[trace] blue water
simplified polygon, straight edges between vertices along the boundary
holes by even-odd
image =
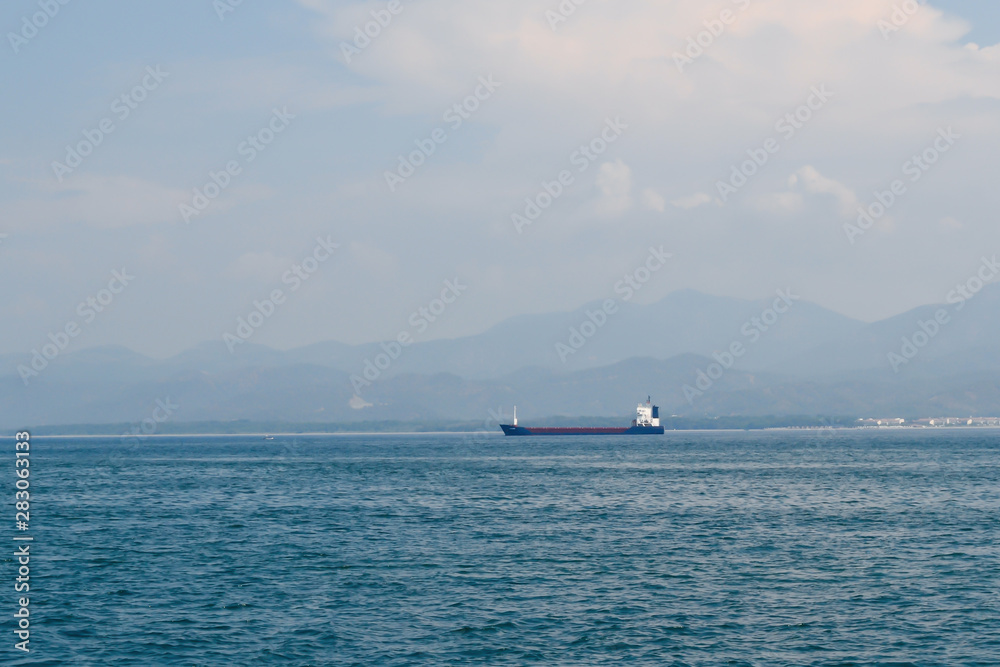
[[[269,442],[249,437],[152,439],[130,450],[113,439],[34,439],[32,453],[32,652],[25,660],[3,645],[8,665],[613,665],[1000,665],[1000,432],[901,431],[876,433],[668,433],[665,437],[513,438],[450,435],[281,437]],[[5,609],[12,610],[14,596],[6,584]],[[6,557],[4,580],[13,578],[12,560]]]

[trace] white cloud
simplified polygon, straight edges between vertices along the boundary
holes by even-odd
[[[621,215],[630,209],[632,205],[631,191],[632,187],[632,170],[619,158],[614,162],[603,163],[600,167],[597,178],[597,185],[601,193],[601,198],[598,203],[598,212],[609,215]]]
[[[753,198],[752,205],[757,209],[768,214],[791,215],[799,213],[803,210],[808,196],[832,196],[837,202],[839,215],[849,217],[854,214],[859,205],[858,199],[851,189],[835,180],[823,175],[813,167],[808,165],[799,169],[787,179],[788,191],[763,194]]]
[[[289,112],[297,116],[307,111],[340,108],[383,101],[386,93],[380,86],[359,84],[349,80],[338,80],[335,85],[329,85],[329,75],[317,77],[315,73],[301,67],[278,62],[268,57],[249,57],[212,61],[194,61],[182,63],[173,68],[175,79],[169,91],[173,97],[197,99],[203,113],[231,114],[235,112],[244,113],[256,109],[261,122],[266,122],[276,104],[287,105]]]
[[[675,207],[687,210],[693,209],[712,202],[712,198],[708,194],[701,192],[693,194],[673,200],[669,203]]]
[[[130,176],[82,173],[72,175],[62,184],[52,181],[37,181],[26,184],[33,187],[33,192],[0,209],[0,222],[8,221],[12,228],[81,223],[100,229],[115,229],[133,226],[184,221],[178,209],[180,203],[191,203],[192,191],[172,187]],[[265,199],[273,194],[273,190],[267,185],[233,185],[197,216],[192,217],[193,224],[211,215],[231,209],[241,204]]]
[[[822,175],[813,167],[808,165],[801,168],[789,178],[789,187],[794,188],[798,187],[810,194],[824,194],[834,196],[838,201],[841,214],[847,216],[853,215],[860,203],[851,189],[841,183]]]
[[[385,278],[393,276],[398,268],[398,261],[396,257],[382,248],[361,242],[351,242],[350,247],[351,254],[357,266],[368,273]]]
[[[666,200],[653,189],[644,189],[641,194],[643,206],[647,209],[656,211],[661,213],[665,212],[666,206]]]
[[[249,252],[242,255],[233,262],[227,269],[228,276],[236,280],[253,281],[264,281],[276,279],[294,263],[290,259],[276,256],[270,251],[262,252]]]
[[[421,286],[435,283],[459,261],[496,277],[433,335],[455,335],[450,322],[469,331],[512,314],[552,310],[600,297],[602,285],[580,279],[593,273],[593,256],[630,253],[636,236],[605,225],[576,224],[582,213],[624,213],[630,207],[696,209],[707,224],[677,230],[689,261],[688,285],[731,296],[766,291],[809,255],[807,282],[816,300],[861,314],[917,301],[918,287],[948,276],[949,266],[997,239],[989,221],[1000,195],[989,186],[1000,138],[995,121],[1000,89],[1000,47],[967,48],[966,26],[928,5],[887,42],[876,27],[900,0],[755,0],[697,61],[679,73],[672,58],[720,9],[696,0],[588,0],[554,33],[544,16],[559,0],[403,0],[404,11],[348,66],[338,46],[386,0],[299,0],[319,12],[303,21],[265,12],[275,39],[255,40],[243,57],[177,46],[172,80],[89,163],[107,177],[75,173],[61,190],[9,178],[0,197],[0,230],[12,233],[1,250],[12,259],[14,234],[34,225],[64,225],[64,243],[46,254],[89,256],[112,236],[129,253],[141,231],[167,234],[169,242],[148,251],[179,262],[171,277],[195,267],[225,283],[225,267],[210,261],[232,255],[232,231],[220,225],[181,226],[176,208],[209,169],[219,169],[246,134],[259,128],[275,104],[301,115],[295,126],[195,221],[200,225],[241,202],[267,194],[256,185],[270,182],[277,202],[236,209],[250,251],[266,266],[267,251],[307,242],[314,228],[335,229],[345,245],[355,241],[336,286],[358,311],[377,302],[380,316],[341,318],[335,309],[303,308],[314,320],[286,329],[302,339],[376,340],[421,302]],[[968,138],[899,208],[900,219],[916,209],[933,229],[947,215],[967,225],[945,248],[929,248],[920,234],[894,234],[890,253],[875,233],[866,239],[872,257],[829,241],[837,223],[803,225],[792,235],[752,209],[789,217],[806,211],[843,218],[854,193],[866,198],[898,176],[900,164],[925,146],[937,127],[951,125]],[[126,82],[116,77],[101,91],[102,72],[122,69],[120,54],[82,50],[53,43],[54,55],[80,65],[72,108],[12,107],[11,133],[37,119],[44,136],[8,140],[2,174],[43,174],[66,142],[99,119]],[[734,197],[732,206],[710,206],[717,184],[771,135],[776,120],[795,110],[819,84],[835,95]],[[382,174],[442,122],[442,112],[474,91],[478,77],[492,75],[504,85],[391,197]],[[517,235],[509,217],[563,169],[573,170],[574,183],[524,235]],[[569,161],[573,151],[598,137],[606,118],[620,116],[629,128],[583,173]],[[206,321],[219,310],[209,289],[185,302],[193,321]],[[98,235],[78,226],[119,228],[167,221],[164,228]],[[25,90],[45,100],[51,83],[21,71]],[[170,280],[150,281],[150,304],[171,297]],[[302,26],[325,47],[325,60],[307,36],[288,49],[288,37]],[[890,271],[904,288],[871,288]],[[921,261],[931,250],[944,257]],[[20,279],[9,268],[4,280]]]
[[[355,395],[350,400],[348,404],[352,409],[357,410],[361,410],[369,407],[373,407],[373,404],[364,400],[362,397]]]
[[[92,174],[77,174],[62,184],[43,182],[35,183],[35,195],[16,201],[7,207],[2,215],[10,220],[13,227],[69,223],[83,223],[99,228],[117,228],[179,220],[178,203],[184,199],[186,192],[129,176],[108,176]]]
[[[792,215],[800,212],[803,207],[804,199],[801,194],[793,192],[786,192],[782,193],[771,193],[760,196],[754,199],[753,204],[759,210],[765,213],[781,215]]]
[[[996,98],[1000,93],[1000,77],[970,70],[970,64],[986,60],[957,42],[969,27],[926,4],[892,43],[893,58],[886,58],[886,43],[876,24],[891,15],[898,0],[845,0],[835,3],[803,3],[799,0],[758,0],[681,75],[671,58],[718,13],[697,0],[635,0],[625,12],[612,3],[591,2],[579,7],[567,23],[554,33],[545,19],[545,8],[535,0],[512,0],[499,4],[488,0],[427,0],[418,4],[403,3],[403,10],[348,67],[386,85],[386,100],[401,110],[426,109],[428,101],[462,92],[477,76],[493,72],[518,84],[507,108],[525,109],[573,100],[580,115],[612,105],[652,119],[669,119],[680,104],[697,103],[705,119],[729,113],[752,118],[764,100],[791,99],[821,81],[840,91],[859,90],[857,101],[840,111],[847,117],[873,117],[872,105],[893,109],[960,96],[972,91]],[[341,63],[340,42],[351,41],[355,28],[371,20],[371,3],[344,3],[340,0],[299,0],[300,4],[320,14],[319,32],[329,38],[331,51]],[[711,107],[709,100],[716,97],[739,98],[740,105]],[[595,43],[615,44],[615,49],[593,49]]]

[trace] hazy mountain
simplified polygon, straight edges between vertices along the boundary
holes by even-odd
[[[600,367],[635,357],[667,358],[688,353],[707,355],[728,348],[733,341],[750,341],[740,330],[768,309],[775,300],[751,301],[711,296],[688,290],[675,292],[657,303],[644,306],[617,300],[614,314],[602,313],[603,300],[570,312],[520,316],[505,321],[478,335],[456,339],[417,342],[404,350],[383,375],[446,372],[469,378],[497,378],[525,367],[535,366],[561,371]],[[297,363],[323,366],[357,374],[384,349],[381,343],[353,346],[330,341],[282,352],[251,343],[236,345],[232,352],[222,340],[207,342],[162,362],[155,362],[124,348],[108,347],[61,355],[51,367],[70,374],[90,375],[101,363],[121,378],[140,379],[188,370],[198,370],[212,373],[265,366],[283,366]],[[791,300],[793,305],[750,348],[741,362],[746,368],[764,368],[824,343],[831,343],[860,330],[865,325],[804,301]],[[0,373],[12,371],[16,365],[30,362],[31,354],[0,357]],[[595,319],[598,323],[592,336],[585,336]],[[557,343],[565,345],[562,358],[556,349]],[[578,351],[573,345],[584,342]],[[581,337],[573,340],[573,330]]]
[[[0,382],[0,425],[7,427],[48,424],[138,422],[151,415],[158,398],[180,404],[173,421],[253,419],[307,422],[379,420],[491,420],[490,414],[518,403],[523,419],[556,415],[626,417],[634,404],[650,393],[667,414],[694,415],[834,414],[855,415],[1000,414],[1000,343],[994,333],[1000,328],[1000,286],[987,288],[959,310],[947,305],[950,320],[896,373],[886,357],[933,318],[941,306],[927,306],[868,326],[800,301],[754,342],[743,327],[773,304],[712,297],[685,290],[647,307],[624,303],[564,365],[555,352],[555,341],[569,342],[570,327],[577,327],[600,305],[565,313],[516,317],[478,335],[456,340],[414,344],[357,398],[349,378],[382,348],[325,343],[285,352],[247,343],[230,352],[222,341],[207,343],[169,359],[157,362],[121,347],[105,347],[60,355],[26,387],[16,374],[16,364],[30,362],[30,355],[6,355]],[[719,377],[712,354],[728,350],[734,341],[742,343],[748,352]]]
[[[750,342],[740,330],[771,307],[777,297],[759,302],[711,296],[688,290],[674,293],[656,303],[644,306],[617,300],[612,315],[603,311],[604,301],[594,302],[571,312],[519,316],[505,321],[478,335],[456,339],[418,342],[407,348],[383,375],[445,372],[469,378],[497,378],[522,368],[535,366],[563,372],[604,366],[635,357],[667,358],[688,353],[707,355],[728,348],[733,341]],[[792,307],[748,351],[742,362],[746,368],[765,368],[818,345],[833,342],[860,330],[864,324],[807,302],[792,300]],[[379,344],[352,346],[326,341],[284,353],[285,362],[316,364],[356,374],[385,349]],[[278,363],[250,345],[241,345],[231,354],[221,342],[200,347],[206,368],[251,366]],[[210,358],[215,354],[227,357],[226,361]],[[186,360],[197,358],[195,354],[185,353]],[[556,349],[562,342],[562,356]],[[591,325],[595,331],[588,338]]]
[[[934,379],[915,379],[863,371],[856,379],[825,382],[795,379],[766,373],[730,370],[688,401],[683,387],[697,387],[698,376],[713,360],[695,355],[682,355],[669,360],[633,359],[597,369],[558,373],[535,367],[495,380],[468,380],[449,374],[420,375],[406,374],[378,381],[365,394],[363,403],[356,402],[346,373],[309,364],[218,372],[183,372],[166,381],[153,379],[129,385],[98,379],[88,383],[66,382],[54,377],[40,379],[38,389],[47,399],[40,402],[9,376],[0,385],[0,426],[8,428],[61,423],[137,423],[153,414],[157,398],[179,406],[171,417],[173,421],[221,421],[243,419],[258,421],[325,422],[388,420],[430,420],[477,421],[492,429],[499,414],[510,415],[512,405],[518,404],[520,419],[527,421],[553,415],[604,416],[623,421],[648,392],[662,406],[664,416],[806,414],[901,416],[1000,413],[1000,376],[994,373],[962,374]]]
[[[908,363],[896,362],[899,374],[935,377],[961,372],[1000,370],[1000,290],[999,284],[988,286],[963,305],[951,304],[922,306],[900,315],[837,336],[802,352],[792,355],[781,366],[775,365],[770,369],[804,377],[817,377],[853,373],[860,370],[880,370],[890,374],[897,374],[889,358],[890,352],[903,357],[904,337],[914,346],[908,351],[917,353]],[[943,310],[948,318],[944,324],[937,324],[934,315]],[[926,344],[920,348],[919,344],[928,332]]]

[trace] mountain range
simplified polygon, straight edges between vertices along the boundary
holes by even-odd
[[[179,406],[169,419],[186,422],[250,419],[316,423],[385,420],[463,420],[493,424],[516,403],[522,420],[555,416],[607,417],[610,423],[627,419],[635,403],[651,394],[665,414],[692,416],[749,415],[954,416],[1000,414],[1000,285],[990,285],[965,302],[925,306],[872,324],[853,320],[780,290],[771,298],[755,301],[712,296],[689,290],[673,293],[657,303],[594,302],[571,312],[515,316],[477,335],[450,340],[418,341],[407,347],[376,343],[355,346],[329,341],[283,352],[248,342],[231,351],[222,340],[206,343],[165,360],[154,360],[125,348],[110,346],[63,353],[25,385],[17,367],[31,367],[32,353],[0,355],[0,428],[63,424],[137,423],[150,416],[159,398]]]

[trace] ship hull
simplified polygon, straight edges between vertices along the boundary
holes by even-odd
[[[527,427],[502,424],[500,426],[506,436],[562,436],[585,435],[664,435],[664,428],[660,426],[641,426],[600,428],[578,427]]]

